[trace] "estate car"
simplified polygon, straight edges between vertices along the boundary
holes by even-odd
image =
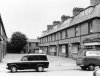
[[[17,70],[31,69],[37,69],[35,70],[40,72],[44,71],[44,68],[48,68],[49,64],[46,54],[26,54],[28,55],[24,55],[21,59],[21,60],[17,62],[7,63],[7,69],[11,71],[12,72],[17,72]]]

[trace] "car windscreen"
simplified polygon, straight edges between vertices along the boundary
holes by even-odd
[[[28,61],[33,61],[33,60],[37,61],[42,60],[47,60],[47,57],[44,55],[36,55],[34,56],[30,56],[28,57]]]

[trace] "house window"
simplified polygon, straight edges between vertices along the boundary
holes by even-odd
[[[51,35],[51,41],[53,41],[53,35]]]
[[[79,27],[77,27],[79,26],[75,27],[75,36],[79,36]]]
[[[50,36],[48,36],[48,42],[50,42]]]
[[[48,41],[48,35],[47,37],[47,43]]]
[[[43,37],[42,39],[42,44],[43,42]]]
[[[65,31],[65,37],[67,38],[68,37],[68,33],[66,29]]]
[[[38,43],[36,43],[36,46],[38,46]]]
[[[57,31],[56,36],[56,40],[59,40],[59,33]]]
[[[42,42],[41,38],[39,43],[43,43]]]
[[[62,39],[62,30],[60,33],[60,39]]]
[[[29,43],[29,46],[31,46],[31,43]]]
[[[46,39],[46,43],[47,41],[47,37],[45,37]]]
[[[46,36],[44,39],[44,42],[46,42]]]
[[[51,34],[50,36],[50,41],[52,41]]]
[[[59,46],[59,51],[62,51],[62,46],[63,45]]]
[[[88,22],[88,34],[94,33],[93,32],[93,26],[92,21],[90,22]]]
[[[54,40],[56,40],[56,32],[54,35]]]

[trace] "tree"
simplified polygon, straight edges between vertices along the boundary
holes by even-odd
[[[9,53],[13,53],[13,47],[11,43],[12,42],[7,41],[7,52]]]
[[[21,53],[21,52],[26,44],[27,44],[27,37],[23,34],[20,32],[15,32],[12,34],[11,43],[11,44],[13,48],[12,48],[14,53]]]

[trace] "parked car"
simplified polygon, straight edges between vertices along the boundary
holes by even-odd
[[[84,49],[84,50],[79,51],[78,56],[76,60],[76,62],[77,66],[81,67],[82,70],[88,70],[93,71],[94,70],[96,66],[100,66],[100,50],[96,50],[92,49],[93,50],[88,49]]]
[[[40,72],[44,71],[44,68],[48,68],[49,64],[47,57],[45,54],[26,54],[28,55],[24,55],[21,59],[20,61],[16,62],[7,63],[7,69],[11,71],[12,72],[17,72],[17,70],[31,69],[36,69],[36,71]]]

